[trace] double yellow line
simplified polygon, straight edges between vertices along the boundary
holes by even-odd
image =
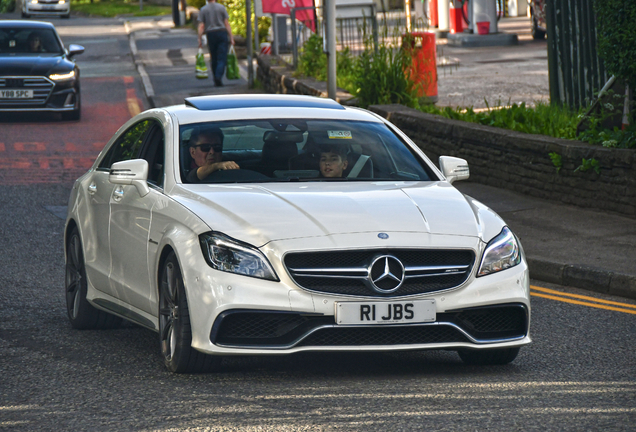
[[[541,287],[531,285],[531,295],[534,296],[558,301],[591,307],[615,311],[636,315],[636,305],[605,300],[587,296],[566,293]]]

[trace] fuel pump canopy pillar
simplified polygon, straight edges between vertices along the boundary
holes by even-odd
[[[444,30],[449,31],[449,0],[437,0],[438,4],[438,9],[437,7],[438,15],[438,24],[439,30]]]

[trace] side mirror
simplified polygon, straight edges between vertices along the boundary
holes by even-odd
[[[68,50],[68,56],[69,58],[74,56],[75,55],[82,54],[85,50],[84,46],[74,44],[70,44]]]
[[[460,180],[464,180],[468,179],[470,175],[468,163],[465,159],[447,156],[441,156],[439,159],[440,168],[446,179],[451,184],[455,181]]]
[[[141,159],[134,159],[113,163],[110,169],[109,180],[111,184],[130,185],[135,186],[141,197],[146,196],[150,191],[147,181],[149,168],[147,160]]]

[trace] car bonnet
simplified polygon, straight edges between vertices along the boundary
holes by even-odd
[[[446,182],[366,182],[346,183],[336,182],[191,185],[182,185],[173,190],[173,198],[189,209],[214,230],[257,246],[261,246],[271,241],[368,232],[405,232],[477,237],[486,241],[498,233],[505,224],[496,214],[486,207],[462,194]]]

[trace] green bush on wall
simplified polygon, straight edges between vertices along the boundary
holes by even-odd
[[[13,12],[15,9],[15,0],[0,0],[0,13],[6,13]]]
[[[628,82],[632,88],[636,87],[636,0],[594,0],[594,8],[596,13],[599,55],[604,61],[605,67],[609,73]]]

